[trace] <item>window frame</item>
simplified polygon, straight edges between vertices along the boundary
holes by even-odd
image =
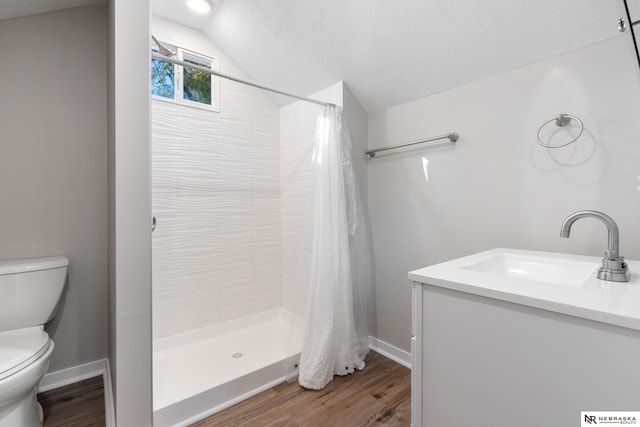
[[[214,75],[210,75],[211,83],[211,104],[206,104],[201,102],[184,99],[184,66],[171,63],[174,71],[174,99],[152,94],[153,87],[150,87],[150,92],[152,99],[184,106],[216,112],[220,112],[220,95],[219,84],[220,78]],[[183,48],[161,41],[162,44],[176,53],[176,58],[181,61],[184,61],[186,56],[188,60],[196,61],[204,63],[208,63],[212,71],[219,71],[219,62],[217,58],[212,57],[187,49]],[[157,52],[157,47],[152,49]]]

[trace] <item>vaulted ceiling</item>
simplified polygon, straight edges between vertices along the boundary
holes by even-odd
[[[153,14],[202,31],[254,80],[302,95],[309,95],[343,79],[368,112],[373,112],[466,83],[493,74],[513,69],[618,36],[617,20],[625,15],[622,0],[325,0],[215,0],[214,12],[205,16],[197,16],[186,8],[183,0],[151,0]],[[0,0],[0,20],[94,4],[104,4],[107,0]],[[276,102],[286,102],[280,96]]]
[[[210,17],[198,17],[184,7],[184,0],[152,0],[152,14],[201,30],[254,80],[306,96],[343,79],[367,111],[373,112],[469,82],[491,74],[507,71],[619,35],[616,20],[625,15],[622,0],[396,0],[229,0],[219,1]]]

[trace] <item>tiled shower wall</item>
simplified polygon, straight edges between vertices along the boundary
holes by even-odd
[[[319,105],[299,101],[279,109],[262,91],[220,79],[220,114],[158,100],[152,100],[153,213],[159,222],[153,236],[153,320],[154,338],[160,338],[280,307],[304,317],[310,271],[311,227],[313,216],[310,194],[311,156]],[[201,33],[154,17],[151,25],[155,36],[160,40],[220,59],[221,72],[239,76],[244,74]],[[344,108],[357,132],[353,134],[355,150],[363,151],[366,137],[366,113]],[[348,91],[341,81],[311,96],[341,106]]]
[[[281,245],[279,108],[257,89],[221,80],[221,112],[217,113],[158,100],[152,100],[153,213],[157,218],[157,228],[153,234],[153,311],[154,339],[203,327],[281,306]],[[219,58],[222,72],[242,76],[241,72],[200,33],[159,19],[153,18],[153,31],[158,39]]]

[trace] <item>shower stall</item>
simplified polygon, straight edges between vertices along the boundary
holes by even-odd
[[[152,204],[157,223],[153,236],[153,389],[154,426],[185,425],[295,376],[304,329],[310,269],[312,217],[309,188],[312,148],[319,105],[302,101],[280,107],[263,90],[214,77],[211,81],[212,98],[218,103],[213,110],[195,105],[185,105],[157,95],[152,97]],[[153,17],[152,32],[163,43],[189,51],[190,58],[214,58],[210,65],[223,73],[242,77],[243,73],[200,32]],[[315,95],[319,99],[340,105],[352,99],[341,82]],[[366,113],[354,108],[357,129],[366,134]]]

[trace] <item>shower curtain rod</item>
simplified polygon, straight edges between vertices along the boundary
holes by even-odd
[[[191,63],[189,63],[163,55],[157,52],[152,52],[152,58],[158,60],[168,62],[185,67],[193,69],[223,78],[229,80],[261,89],[300,100],[324,106],[330,106],[335,107],[336,105],[311,98],[300,96],[251,81],[242,79],[223,73],[216,71]]]

